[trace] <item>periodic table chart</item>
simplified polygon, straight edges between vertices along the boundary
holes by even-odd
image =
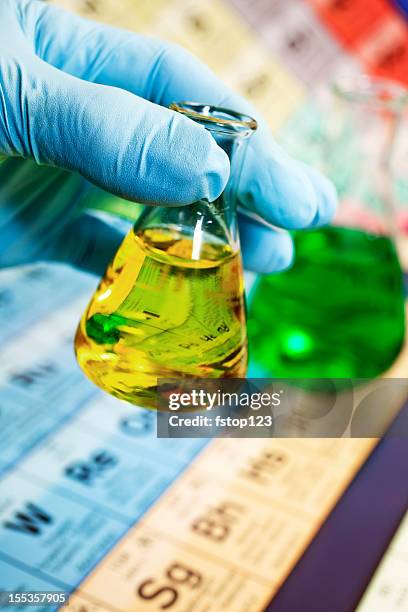
[[[370,584],[358,608],[357,612],[382,612],[385,610],[390,610],[398,612],[402,612],[408,608],[408,589],[407,585],[408,567],[408,513],[407,513],[391,543]]]
[[[256,612],[264,610],[377,442],[369,439],[297,440],[157,440],[155,415],[107,396],[95,388],[80,372],[73,355],[72,343],[77,321],[96,285],[95,278],[60,265],[38,265],[0,272],[0,322],[3,366],[0,378],[0,591],[63,590],[71,593],[69,608],[75,612],[170,610],[174,612]],[[295,154],[307,161],[319,138],[319,110],[314,102],[336,74],[366,70],[408,83],[408,27],[387,0],[312,0],[308,1],[250,0],[57,0],[57,4],[91,18],[180,43],[207,62],[230,86],[244,94],[265,115],[276,137]],[[379,582],[387,570],[380,569],[361,604],[361,612],[371,611],[384,594]],[[46,608],[30,606],[29,611]]]

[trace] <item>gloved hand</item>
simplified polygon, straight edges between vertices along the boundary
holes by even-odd
[[[0,167],[0,265],[12,265],[44,258],[63,260],[101,273],[122,239],[121,231],[87,214],[86,205],[89,191],[94,184],[129,200],[143,203],[187,205],[201,198],[213,199],[221,193],[228,179],[229,163],[225,154],[202,127],[167,108],[172,101],[193,100],[227,107],[256,116],[260,128],[250,143],[243,171],[239,196],[240,204],[274,225],[284,228],[302,228],[326,223],[333,213],[336,198],[332,185],[314,170],[289,158],[273,140],[264,121],[246,101],[232,92],[201,62],[179,47],[86,20],[38,0],[0,0],[0,156],[10,157]],[[252,220],[240,218],[240,227],[245,266],[256,271],[268,272],[286,267],[292,259],[292,243],[288,233],[273,230]]]

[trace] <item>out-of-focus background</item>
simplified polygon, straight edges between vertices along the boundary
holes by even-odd
[[[63,266],[39,264],[0,272],[0,338],[3,358],[0,379],[0,591],[63,590],[72,592],[72,610],[147,610],[256,612],[269,606],[272,611],[408,611],[408,523],[401,523],[408,503],[406,438],[397,435],[378,444],[374,438],[284,439],[156,440],[154,415],[103,394],[86,379],[76,364],[72,347],[76,324],[98,279]],[[338,187],[341,203],[340,224],[383,236],[391,231],[404,267],[408,222],[408,134],[406,110],[398,104],[408,83],[408,23],[403,1],[374,0],[61,0],[56,3],[91,18],[176,42],[195,53],[232,87],[247,97],[267,119],[275,137],[291,154],[327,172]],[[275,356],[271,370],[256,327],[263,314],[259,304],[272,308],[255,282],[252,374],[308,376],[310,357],[306,322],[300,331],[291,325],[270,333],[288,346]],[[365,353],[357,359],[406,378],[408,367],[403,348],[404,326],[381,328],[383,336],[392,339],[377,358],[376,346],[361,338]],[[395,268],[376,277],[372,301],[387,293]],[[357,169],[355,151],[360,145],[376,155]],[[328,375],[356,375],[345,358]],[[400,296],[386,302],[379,298],[381,312],[396,313]],[[385,256],[393,264],[386,243],[379,259],[369,259],[372,275]],[[374,85],[364,74],[393,80],[393,85]],[[372,337],[382,322],[374,312],[368,335]],[[380,168],[382,181],[360,181]],[[392,153],[392,166],[382,167],[385,152]],[[320,361],[329,362],[323,347],[319,348]],[[332,91],[332,83],[340,83],[340,96]],[[363,101],[353,87],[363,85]],[[354,112],[361,102],[363,120]],[[270,285],[264,291],[287,291]]]

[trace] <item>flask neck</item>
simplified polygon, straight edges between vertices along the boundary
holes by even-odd
[[[250,116],[220,107],[189,102],[171,103],[170,108],[175,111],[180,113],[199,124],[209,131],[218,144],[225,152],[230,160],[231,168],[230,179],[228,185],[236,182],[235,178],[239,178],[243,156],[248,140],[257,129],[257,122]]]
[[[225,236],[230,246],[235,250],[239,250],[239,239],[237,217],[237,211],[238,189],[245,152],[248,140],[234,136],[224,137],[220,138],[216,133],[214,136],[217,143],[226,153],[230,161],[230,177],[224,190],[218,198],[212,202],[207,203],[209,210],[224,229]]]
[[[340,203],[335,220],[337,225],[345,225],[371,233],[388,235],[392,238],[396,236],[396,192],[394,184],[398,169],[398,137],[401,120],[408,107],[408,92],[404,87],[386,79],[364,75],[344,77],[336,81],[332,87],[331,111],[327,122],[326,153],[324,157],[324,167],[338,188]]]
[[[196,103],[182,102],[170,105],[171,109],[181,113],[202,126],[209,131],[218,144],[226,153],[230,162],[230,176],[227,184],[222,194],[216,200],[207,203],[209,211],[214,217],[214,224],[218,225],[218,229],[224,232],[226,241],[235,249],[239,249],[239,243],[236,210],[238,189],[245,153],[249,139],[257,128],[257,123],[253,118],[228,109]]]
[[[193,103],[180,103],[171,105],[171,109],[181,113],[201,125],[210,132],[218,144],[227,154],[231,163],[230,178],[222,194],[215,201],[201,200],[189,206],[177,207],[147,207],[134,225],[134,233],[143,239],[150,232],[161,236],[160,241],[155,240],[155,250],[162,249],[175,254],[186,262],[211,259],[211,252],[216,258],[221,253],[226,257],[239,252],[239,239],[236,210],[238,185],[248,139],[258,126],[254,119],[226,109]],[[167,234],[166,240],[163,237],[163,232]],[[174,248],[173,243],[179,246]]]

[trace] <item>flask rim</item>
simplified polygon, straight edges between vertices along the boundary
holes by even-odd
[[[250,116],[230,109],[213,105],[203,103],[186,101],[172,102],[168,107],[172,110],[178,112],[200,124],[205,126],[208,130],[236,137],[244,138],[249,137],[252,133],[256,131],[258,125],[256,120]]]
[[[396,81],[386,78],[373,76],[365,74],[361,75],[351,75],[345,76],[332,83],[332,92],[339,98],[345,101],[355,104],[361,104],[379,110],[386,110],[396,112],[401,112],[408,107],[408,89]]]

